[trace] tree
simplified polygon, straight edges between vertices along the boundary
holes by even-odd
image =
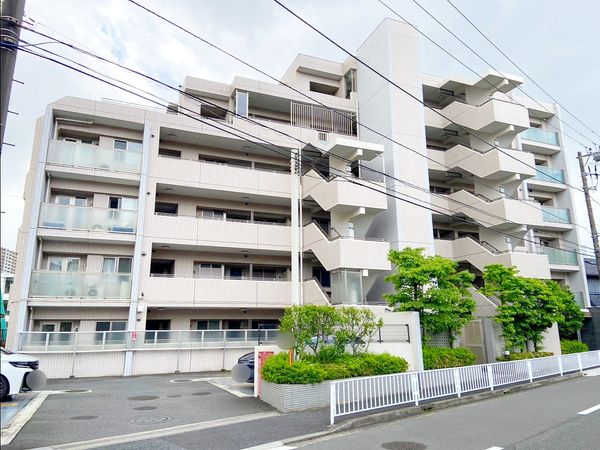
[[[493,295],[501,301],[496,319],[502,326],[502,334],[507,349],[519,349],[524,352],[532,342],[536,352],[540,349],[543,339],[543,333],[556,322],[564,321],[567,326],[572,326],[571,319],[566,319],[571,313],[567,312],[568,306],[567,299],[572,300],[572,294],[553,281],[528,278],[519,276],[517,269],[500,265],[491,265],[486,267],[483,276],[486,284],[482,291],[487,295]]]
[[[549,287],[559,300],[560,304],[560,316],[557,322],[561,335],[568,337],[575,335],[583,326],[584,322],[584,314],[574,299],[574,296],[568,287],[564,287],[553,281],[548,281],[547,283]]]
[[[306,347],[310,347],[316,356],[321,346],[325,343],[327,338],[333,335],[338,321],[338,314],[335,308],[330,306],[306,305],[287,307],[280,323],[280,331],[289,331],[294,337],[296,341],[295,349],[298,354],[302,354]]]
[[[357,354],[366,352],[371,339],[379,327],[383,326],[383,322],[381,319],[377,320],[375,314],[370,310],[365,308],[347,307],[338,308],[338,325],[335,334],[335,342],[336,346],[344,347],[349,344],[353,354]]]
[[[474,275],[466,271],[457,272],[458,264],[452,260],[438,256],[424,256],[424,248],[406,248],[402,250],[390,250],[388,258],[395,266],[396,272],[384,280],[393,283],[396,292],[389,294],[384,294],[384,298],[398,311],[419,311],[424,343],[428,342],[436,333],[449,332],[452,340],[465,324],[473,319],[473,315],[476,305],[468,289],[473,283]]]

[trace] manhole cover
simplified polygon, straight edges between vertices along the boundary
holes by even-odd
[[[148,395],[139,395],[141,396],[136,396],[128,397],[128,400],[136,401],[140,401],[155,400],[159,398],[158,396]]]
[[[423,450],[427,448],[427,446],[423,444],[417,442],[403,441],[393,441],[382,444],[381,447],[387,450]]]
[[[68,393],[85,393],[90,392],[89,390],[85,389],[73,389],[69,390],[65,390],[61,392]]]
[[[135,410],[143,411],[150,410],[154,410],[158,408],[155,406],[140,406],[142,407],[138,407],[132,408]]]
[[[99,416],[87,415],[83,415],[81,416],[76,416],[69,418],[72,420],[88,420],[97,419],[98,417]]]
[[[168,422],[172,420],[172,417],[166,416],[151,416],[149,417],[145,417],[135,418],[130,421],[132,424],[149,425],[160,424]]]
[[[204,392],[197,392],[192,394],[192,395],[197,396],[209,395],[212,393],[210,392],[202,391]]]
[[[176,379],[178,380],[174,380],[170,381],[173,383],[182,383],[191,382],[194,380],[190,379]]]
[[[168,395],[167,398],[177,398],[182,397],[182,395]]]

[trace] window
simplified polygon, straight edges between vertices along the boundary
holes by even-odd
[[[344,76],[345,98],[349,99],[351,95],[351,92],[356,92],[356,70],[354,69],[350,69]]]
[[[132,266],[132,257],[105,257],[103,260],[103,273],[123,273],[130,274]]]
[[[155,202],[155,212],[156,214],[160,214],[177,215],[178,211],[178,204],[174,203]]]
[[[127,141],[123,140],[119,140],[115,139],[113,143],[113,148],[119,150],[127,150]]]
[[[80,267],[80,259],[72,257],[48,257],[47,270],[54,271],[74,272],[78,272]]]
[[[181,158],[181,151],[177,150],[165,149],[159,148],[159,153],[157,153],[161,156],[176,158]]]
[[[236,91],[236,114],[244,117],[248,117],[248,113],[249,99],[247,92]]]
[[[209,219],[216,220],[224,220],[225,216],[225,212],[222,210],[200,209],[197,209],[197,218]]]
[[[152,259],[151,264],[150,270],[151,276],[158,276],[169,277],[174,275],[175,260],[157,259]]]
[[[198,278],[209,279],[222,279],[222,264],[204,263],[195,263],[194,268],[194,276]]]
[[[328,289],[331,285],[331,281],[330,272],[329,272],[322,267],[313,267],[312,269],[312,273],[313,277],[317,279],[321,285],[323,287],[327,287]]]
[[[199,330],[220,330],[221,328],[220,320],[198,320],[197,322],[196,329]]]
[[[112,209],[133,210],[137,210],[137,204],[138,200],[136,198],[118,197],[109,197],[109,208]]]
[[[142,143],[138,142],[129,141],[125,140],[115,139],[113,141],[113,148],[117,150],[121,150],[125,151],[126,150],[139,153],[142,151]]]
[[[96,323],[96,332],[98,332],[95,337],[96,341],[113,342],[117,341],[122,343],[125,339],[125,333],[119,331],[125,331],[127,328],[127,321],[101,321]]]
[[[70,206],[87,206],[87,197],[78,196],[60,195],[56,195],[54,199],[54,203],[59,205]]]

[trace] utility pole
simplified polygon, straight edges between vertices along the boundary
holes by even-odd
[[[588,184],[587,176],[591,174],[586,173],[585,168],[584,157],[592,157],[596,161],[600,161],[600,152],[594,152],[590,148],[590,152],[585,155],[578,151],[577,158],[578,158],[581,175],[584,194],[586,203],[592,238],[596,265],[599,275],[600,273],[600,248],[599,237],[595,222],[591,197],[590,192],[590,188]]]
[[[17,52],[16,48],[11,46],[18,45],[19,41],[22,20],[25,6],[25,0],[0,0],[0,12],[1,18],[0,37],[0,41],[3,45],[0,49],[0,148],[0,154],[4,140],[10,96],[12,85]]]

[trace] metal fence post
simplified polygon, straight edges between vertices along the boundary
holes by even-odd
[[[419,404],[420,395],[419,384],[418,376],[416,373],[412,373],[414,374],[411,374],[411,378],[413,393],[413,398],[416,406],[420,405]]]
[[[453,373],[455,388],[457,395],[460,399],[461,395],[461,389],[460,374],[458,369],[453,369]]]
[[[176,373],[179,373],[180,371],[180,355],[182,336],[182,331],[180,330],[178,331],[177,346],[177,356]]]
[[[50,333],[48,332],[46,333],[45,346],[44,351],[46,351],[47,353],[48,349],[49,341],[50,337]]]
[[[101,349],[103,350],[105,349],[106,337],[106,331],[103,331],[102,334],[102,338]]]
[[[583,371],[582,361],[581,358],[581,354],[579,353],[577,353],[578,365],[580,373],[581,372]]]
[[[488,379],[491,391],[494,391],[494,386],[493,369],[492,371],[493,366],[490,364],[487,365]]]
[[[557,358],[559,370],[560,376],[563,376],[564,372],[563,364],[562,359],[562,355],[561,355]]]
[[[335,393],[336,386],[335,381],[331,381],[333,382],[330,382],[330,426],[333,426],[334,424],[336,409],[337,409]]]
[[[72,365],[71,369],[71,373],[70,378],[74,378],[75,377],[74,373],[76,356],[77,346],[78,333],[75,333],[74,337],[73,350]]]
[[[531,362],[530,360],[527,360],[527,366],[530,383],[533,382],[533,374]]]

